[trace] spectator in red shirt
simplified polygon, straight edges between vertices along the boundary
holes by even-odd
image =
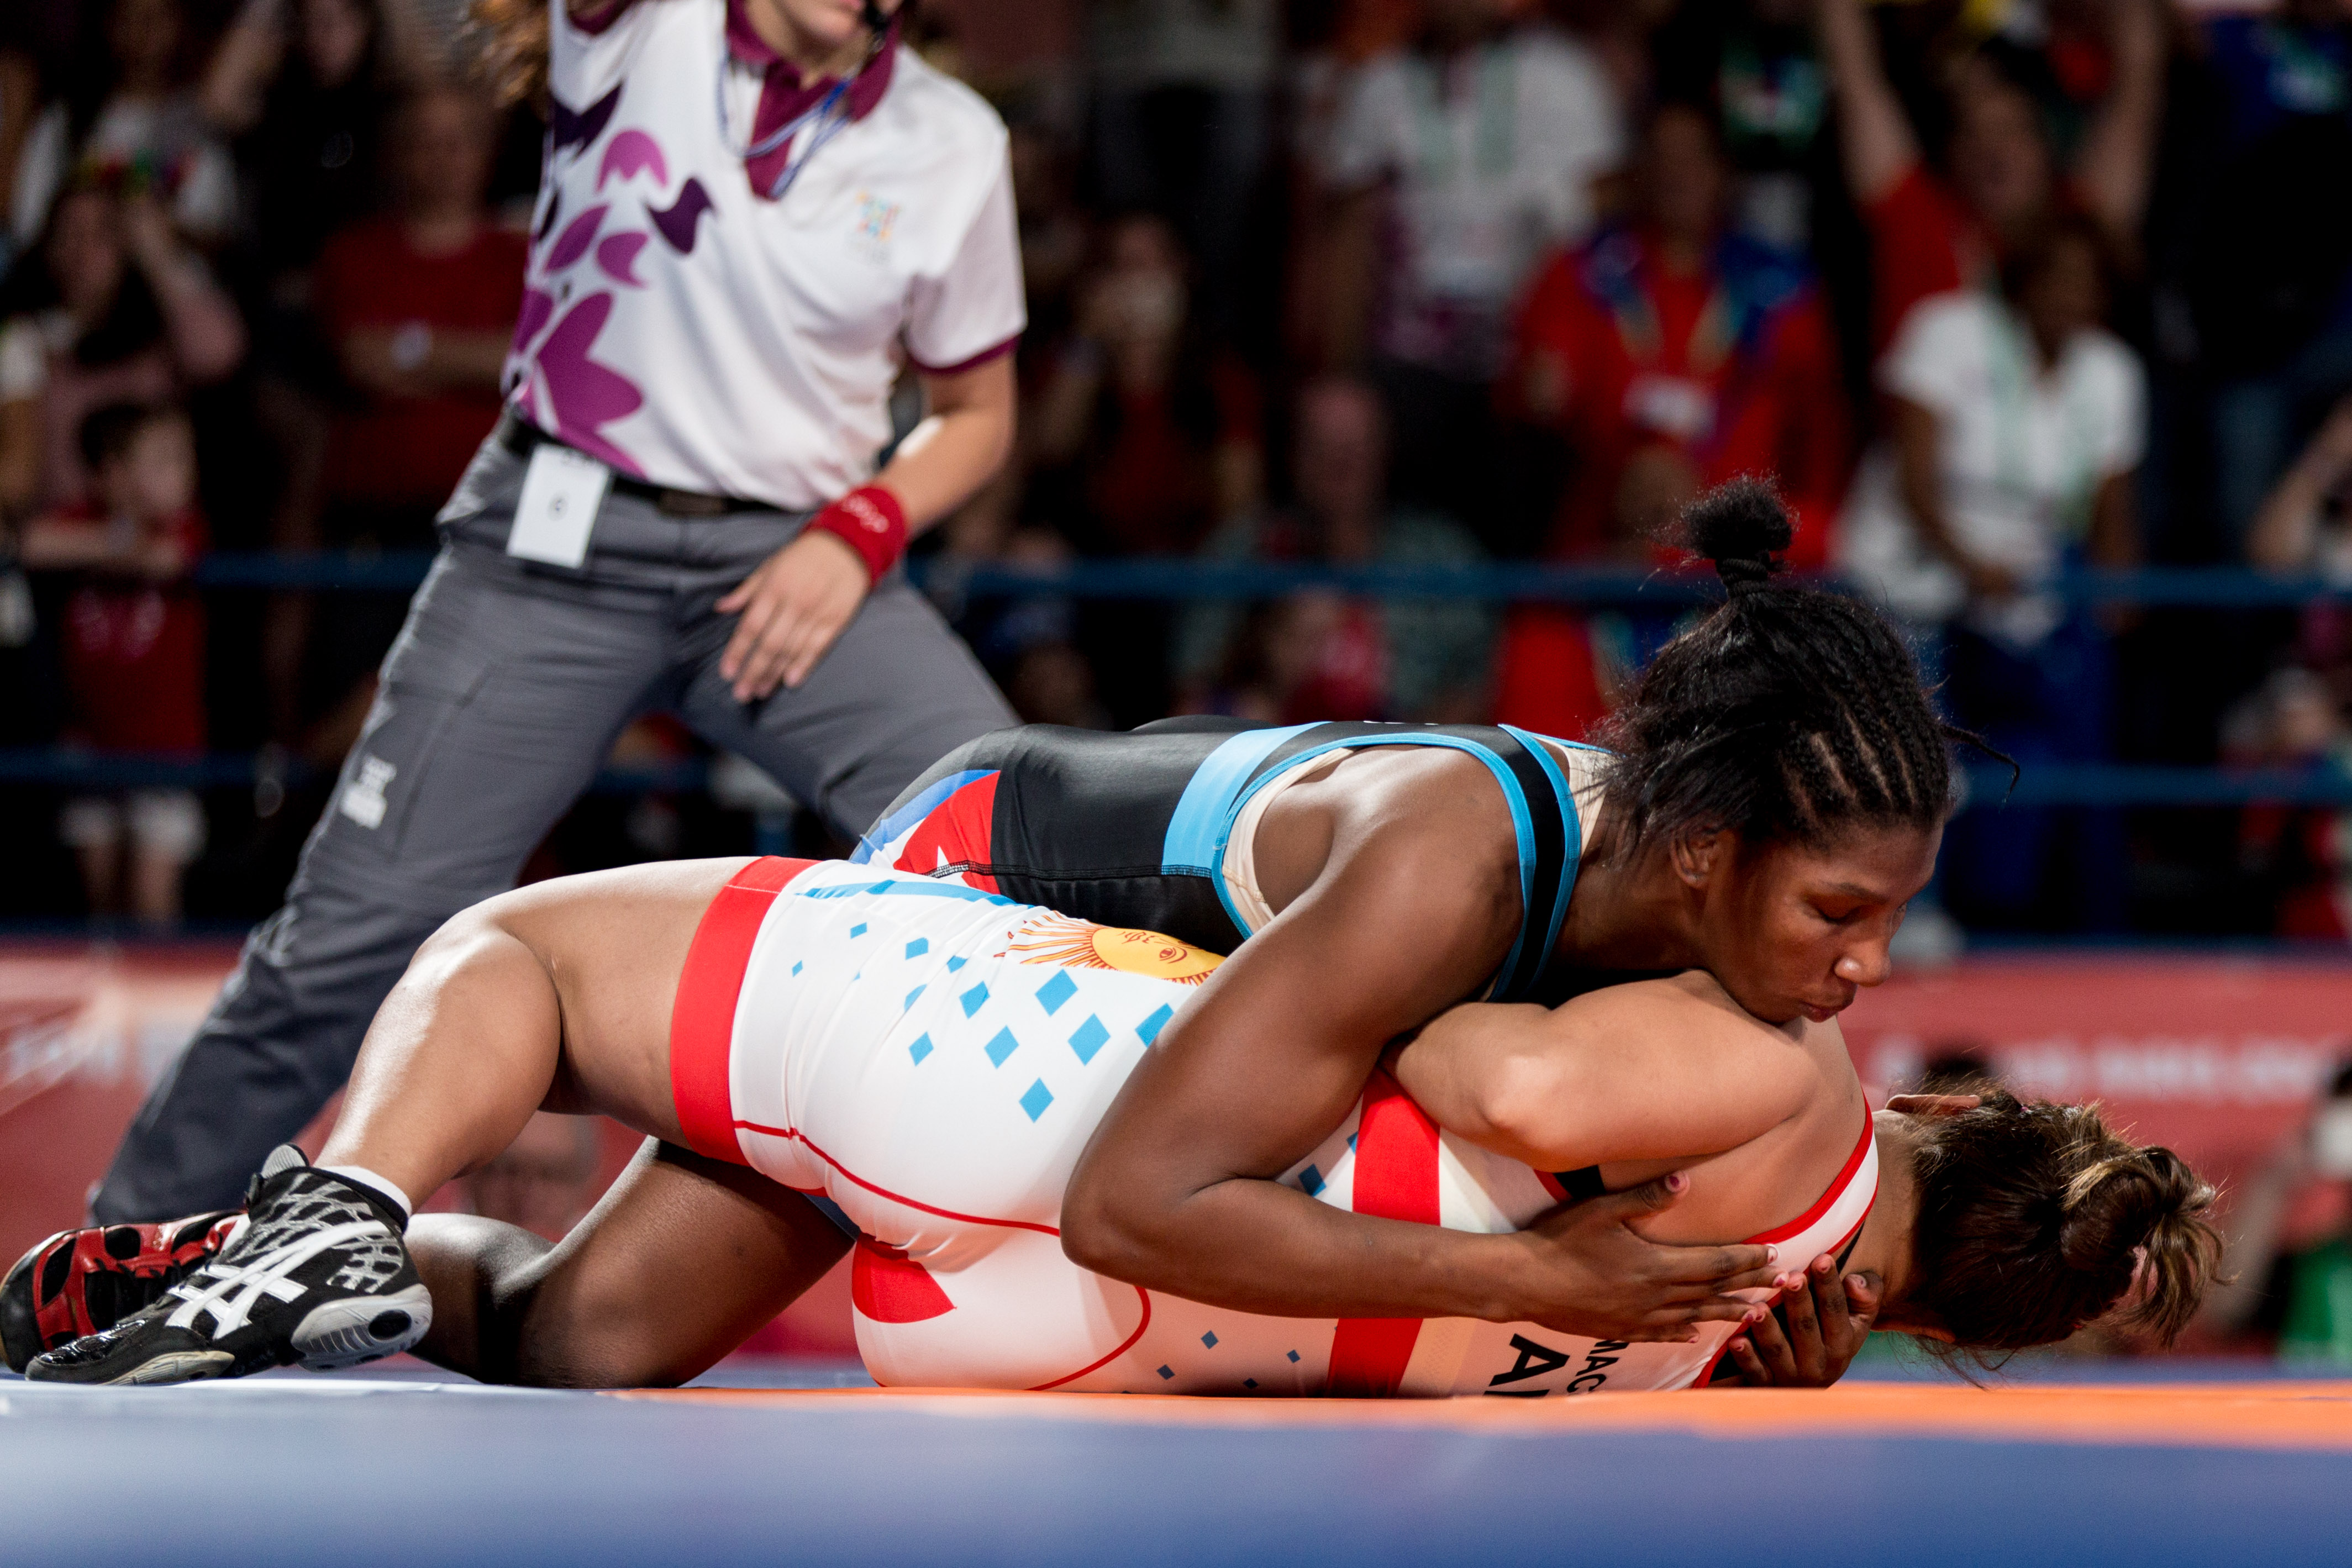
[[[92,413],[79,431],[83,458],[93,476],[92,499],[37,520],[26,531],[23,557],[31,569],[78,572],[86,579],[66,600],[62,620],[63,662],[73,705],[72,738],[100,753],[199,755],[205,744],[203,609],[184,581],[205,545],[205,527],[195,504],[195,460],[190,424],[176,406],[117,404]],[[203,848],[205,822],[197,798],[187,790],[147,789],[74,799],[61,815],[60,834],[77,851],[93,913],[131,912],[144,922],[169,923],[180,915],[180,876]]]
[[[327,242],[318,277],[320,315],[361,402],[337,420],[329,455],[330,506],[349,513],[392,514],[360,525],[414,535],[410,542],[428,544],[430,517],[453,487],[499,414],[500,372],[520,302],[526,238],[492,226],[483,202],[495,145],[495,121],[488,105],[455,89],[437,89],[416,95],[399,111],[394,142],[395,211],[344,229]]]
[[[2119,254],[2134,253],[2151,178],[2167,47],[2158,0],[2114,0],[2108,87],[2067,169],[2062,171],[2036,100],[1982,54],[1961,63],[1952,91],[1952,132],[1942,173],[1930,169],[1888,77],[1863,0],[1822,0],[1819,15],[1822,48],[1835,94],[1845,175],[1872,237],[1874,351],[1886,346],[1912,305],[1927,296],[1963,287],[1994,288],[1999,258],[2016,239],[2037,229],[2058,205],[2076,205],[2102,225]]]
[[[390,214],[345,227],[326,243],[316,272],[318,316],[354,395],[335,416],[328,443],[323,517],[289,519],[283,542],[294,548],[425,550],[433,547],[433,517],[499,415],[499,375],[520,302],[527,240],[491,225],[484,202],[495,145],[495,121],[489,105],[461,90],[441,87],[415,95],[397,113],[390,146],[395,206]],[[331,621],[306,628],[307,605],[293,605],[273,632],[280,716],[324,712],[325,721],[309,747],[325,759],[339,755],[373,693],[372,673],[397,631],[405,604],[389,595],[372,595],[347,605]],[[299,661],[304,691],[290,690]]]
[[[1553,530],[1550,553],[1563,559],[1651,561],[1664,528],[1699,490],[1744,472],[1777,474],[1800,521],[1792,564],[1822,565],[1848,464],[1847,422],[1831,329],[1810,273],[1801,261],[1727,228],[1731,174],[1712,117],[1691,105],[1666,104],[1648,126],[1637,174],[1637,217],[1551,262],[1540,275],[1521,316],[1503,400],[1513,414],[1560,435],[1574,466]],[[1500,666],[1497,701],[1503,718],[1549,732],[1581,734],[1668,626],[1595,632],[1606,618],[1530,605],[1511,615]]]
[[[1801,260],[1726,229],[1730,173],[1710,116],[1689,105],[1662,107],[1648,128],[1638,174],[1639,216],[1552,260],[1540,275],[1521,315],[1506,399],[1520,416],[1562,434],[1577,466],[1556,524],[1551,552],[1571,558],[1604,552],[1611,536],[1646,538],[1701,489],[1745,471],[1777,473],[1801,521],[1792,563],[1820,564],[1846,470],[1846,425],[1831,330],[1809,270]]]

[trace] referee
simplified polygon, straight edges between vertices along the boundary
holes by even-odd
[[[982,671],[898,569],[905,541],[977,489],[1010,450],[1016,397],[1009,356],[1025,321],[1004,126],[982,100],[900,46],[890,5],[852,0],[551,0],[496,15],[490,19],[545,58],[551,117],[521,315],[505,374],[508,408],[439,518],[444,546],[383,668],[379,696],[279,910],[255,931],[211,1016],[133,1124],[91,1206],[100,1223],[156,1219],[232,1205],[271,1147],[299,1131],[344,1081],[372,1017],[421,942],[453,912],[510,886],[524,858],[590,780],[622,727],[648,708],[672,709],[710,742],[747,756],[851,835],[951,747],[1015,721]],[[902,359],[916,369],[930,411],[877,473]],[[394,344],[421,363],[435,351],[421,327]]]

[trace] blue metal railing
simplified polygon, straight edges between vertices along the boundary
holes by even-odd
[[[2006,768],[1979,767],[1969,773],[1969,799],[1975,805],[2224,807],[2257,804],[2352,806],[2352,773],[2333,767],[2242,769],[2137,764],[2028,765],[2012,786]],[[66,790],[204,789],[248,787],[268,777],[291,788],[323,781],[320,772],[297,760],[260,753],[213,753],[203,755],[95,753],[64,748],[0,748],[0,784],[44,784]],[[601,793],[699,792],[709,786],[709,767],[698,758],[660,764],[605,767],[591,787]]]
[[[1466,598],[1491,602],[1606,605],[1698,603],[1720,596],[1711,574],[1502,562],[1454,566],[1234,563],[1156,558],[1077,562],[1045,570],[932,556],[909,561],[918,584],[975,596],[1057,595],[1074,597],[1171,601],[1270,598],[1308,588],[1326,588],[1372,598]],[[2172,607],[2258,608],[2352,600],[2352,583],[2310,574],[2271,574],[2239,568],[2147,567],[2126,570],[2090,569],[2064,574],[2050,588],[2074,603]],[[368,555],[226,552],[206,557],[194,574],[199,586],[230,589],[401,592],[419,584],[433,557],[423,552]]]
[[[1709,574],[1524,563],[1414,566],[1237,563],[1167,559],[1084,561],[1040,570],[933,556],[908,562],[918,583],[937,593],[963,598],[1039,595],[1158,601],[1263,599],[1316,587],[1378,599],[1461,598],[1489,602],[1664,607],[1712,601],[1721,591]],[[1976,805],[2226,807],[2258,803],[2352,807],[2352,775],[2340,768],[2243,769],[2114,763],[2030,766],[2012,786],[2007,769],[1977,768],[1970,774],[1970,799]],[[77,790],[246,787],[268,780],[289,787],[320,781],[314,771],[278,753],[216,753],[201,756],[93,754],[70,749],[0,748],[0,782]],[[2233,568],[2150,567],[2071,572],[2051,584],[2052,590],[2078,604],[2246,610],[2352,600],[2352,582]],[[405,593],[421,584],[433,558],[427,552],[368,554],[225,552],[205,557],[194,574],[199,587],[235,590]],[[593,787],[605,793],[698,792],[709,786],[708,767],[690,758],[663,766],[605,768]]]

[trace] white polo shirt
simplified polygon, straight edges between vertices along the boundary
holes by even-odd
[[[552,121],[523,301],[505,379],[510,407],[536,426],[624,472],[660,485],[766,501],[791,510],[820,507],[867,480],[891,432],[887,396],[904,362],[932,370],[963,369],[1012,348],[1026,321],[1003,123],[981,98],[901,47],[869,68],[845,97],[857,111],[809,154],[814,129],[802,131],[788,150],[799,171],[779,200],[755,191],[742,153],[787,103],[790,67],[761,68],[760,45],[738,23],[730,53],[728,0],[638,0],[593,30],[573,24],[562,0],[551,0]],[[781,148],[758,164],[767,185],[788,160]]]
[[[2128,346],[2101,328],[2078,331],[2046,372],[2040,367],[2024,321],[2000,299],[1980,290],[1958,290],[1927,298],[1911,309],[1878,368],[1879,385],[1937,416],[1939,472],[1948,524],[1958,544],[2033,585],[2057,570],[2065,549],[2086,539],[2096,493],[2105,480],[2137,468],[2144,451],[2147,397],[2143,369]],[[2023,647],[2038,642],[2058,626],[2064,605],[2050,594],[2029,593],[1971,606],[1960,574],[1922,540],[1901,494],[1893,449],[1881,446],[1859,468],[1839,531],[1838,563],[1906,617],[1928,623],[1968,611],[1978,628]]]

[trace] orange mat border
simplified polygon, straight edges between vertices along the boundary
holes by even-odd
[[[877,1407],[966,1419],[1038,1419],[1212,1428],[1409,1428],[1473,1430],[1484,1435],[1539,1436],[1580,1432],[1675,1431],[1723,1439],[1900,1436],[2116,1446],[2352,1450],[2352,1380],[2226,1384],[2041,1384],[1982,1389],[1954,1385],[1855,1384],[1824,1391],[1737,1390],[1540,1400],[1369,1401],[1066,1394],[1032,1394],[951,1389],[731,1390],[622,1391],[614,1397],[782,1410]]]

